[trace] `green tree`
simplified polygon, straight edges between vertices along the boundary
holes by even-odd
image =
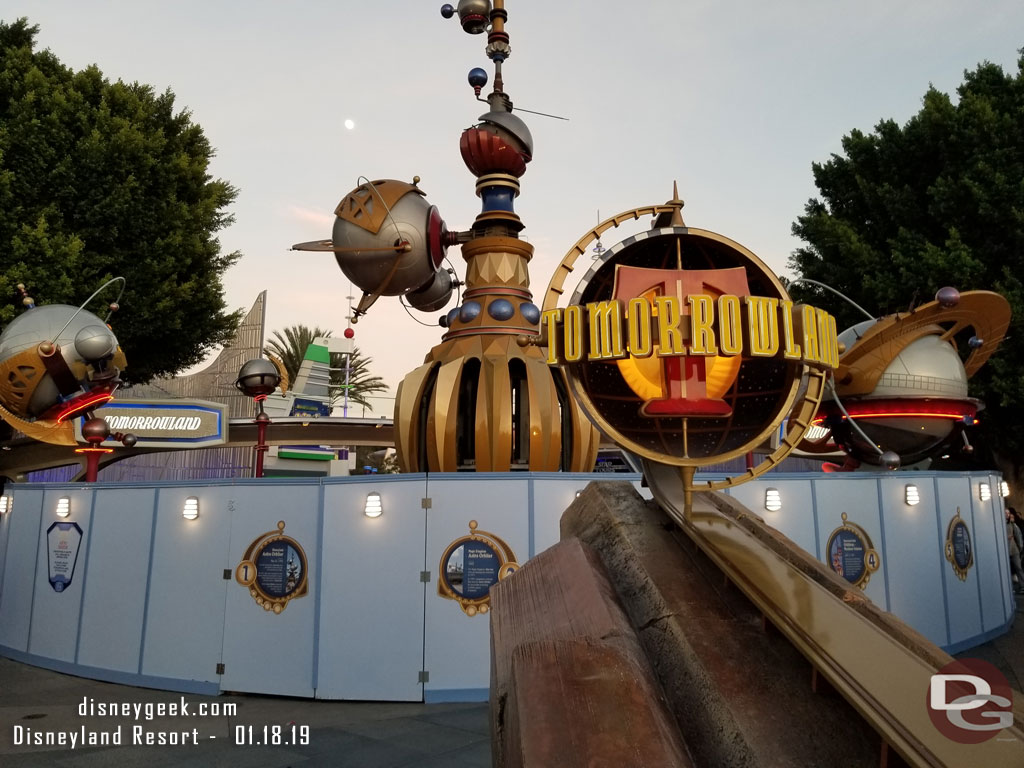
[[[373,411],[370,396],[387,391],[388,387],[381,377],[373,375],[369,370],[373,358],[364,356],[359,347],[354,347],[350,356],[334,352],[330,355],[331,365],[332,406],[341,406],[345,399],[346,371],[348,382],[348,403],[350,407],[357,405]],[[310,328],[302,324],[271,332],[272,338],[265,344],[264,353],[280,360],[288,374],[290,381],[294,382],[309,345],[314,339],[330,337],[331,333],[318,327]]]
[[[828,284],[877,315],[900,311],[932,299],[938,288],[949,285],[961,290],[992,289],[1009,299],[1014,315],[1008,335],[995,355],[971,382],[972,393],[986,401],[989,409],[982,416],[981,436],[1013,488],[1024,484],[1024,286],[1024,48],[1015,75],[987,62],[966,73],[955,99],[932,88],[925,94],[922,109],[903,126],[885,119],[868,135],[856,129],[842,139],[843,153],[812,167],[820,198],[810,200],[792,231],[808,244],[795,251],[788,264],[796,274]],[[829,293],[795,285],[793,295],[831,309],[838,317],[840,329],[864,318]]]
[[[127,357],[126,382],[144,382],[155,376],[171,374],[202,361],[209,349],[230,339],[242,312],[226,312],[221,276],[240,254],[222,254],[215,233],[233,220],[224,210],[236,198],[235,188],[207,174],[213,148],[187,111],[175,111],[173,92],[156,95],[148,85],[108,81],[94,65],[75,73],[47,50],[35,50],[38,28],[21,19],[0,27],[0,327],[13,319],[20,303],[14,286],[22,282],[39,304],[80,304],[109,277],[124,276],[127,284],[112,324]],[[100,314],[115,295],[102,295],[88,308]]]
[[[319,326],[312,328],[301,324],[287,327],[280,331],[272,331],[272,338],[264,345],[264,353],[279,360],[287,372],[290,382],[294,382],[309,345],[317,338],[325,338],[330,336],[331,331],[321,329]]]

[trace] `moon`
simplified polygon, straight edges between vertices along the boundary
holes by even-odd
[[[344,127],[348,130],[353,130],[355,126],[355,122],[351,119],[346,119],[344,122]]]

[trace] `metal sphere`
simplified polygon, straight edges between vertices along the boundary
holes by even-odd
[[[950,286],[946,286],[938,290],[935,295],[935,300],[944,308],[953,308],[960,302],[960,294],[958,290]]]
[[[407,301],[413,308],[423,312],[434,312],[444,307],[450,299],[453,291],[453,285],[450,273],[446,270],[438,270],[434,275],[431,281],[422,287],[406,294]]]
[[[60,389],[42,365],[38,355],[60,354],[71,371],[84,372],[93,358],[87,358],[77,347],[76,341],[79,333],[89,328],[101,329],[96,335],[105,335],[109,338],[113,353],[117,348],[116,339],[98,316],[74,306],[54,304],[32,308],[15,317],[0,334],[0,364],[5,382],[17,380],[25,386],[10,387],[1,396],[3,406],[20,416],[38,417],[56,404],[60,398]],[[25,376],[20,371],[25,365],[35,369],[35,376]],[[91,341],[86,343],[86,348],[91,354],[96,352]],[[19,359],[31,350],[30,360]],[[82,339],[92,336],[92,332],[86,332]],[[106,347],[106,341],[97,345]]]
[[[968,341],[968,346],[972,349],[978,349],[984,345],[984,340],[976,336],[972,336]]]
[[[137,443],[138,439],[136,435],[128,433],[124,435],[121,441],[124,446],[129,448],[134,447]]]
[[[415,185],[395,180],[377,180],[359,187],[347,194],[338,207],[332,233],[332,241],[338,265],[347,278],[365,292],[377,292],[385,296],[395,296],[419,289],[429,284],[443,261],[447,245],[445,241],[446,229],[438,211]]]
[[[901,464],[901,460],[899,455],[892,451],[884,451],[879,458],[879,465],[888,470],[895,470],[899,468]]]
[[[533,157],[533,143],[532,134],[524,121],[515,114],[505,111],[490,111],[478,117],[480,121],[478,127],[488,130],[498,135],[518,151],[522,153],[527,163]]]
[[[491,7],[490,0],[460,0],[458,4],[458,11],[463,30],[470,34],[479,34],[485,31],[489,22]]]
[[[470,70],[468,74],[468,81],[469,85],[475,88],[485,86],[488,81],[488,73],[482,68],[477,67]]]
[[[100,444],[110,435],[110,430],[106,421],[102,418],[95,417],[86,421],[82,427],[82,434],[86,442]]]
[[[107,327],[94,325],[83,327],[76,335],[74,341],[75,349],[82,358],[88,361],[95,361],[107,359],[116,352],[117,340]]]
[[[500,321],[506,321],[511,319],[515,313],[515,308],[510,301],[503,299],[496,299],[489,304],[488,309],[489,315],[494,319]]]
[[[459,316],[460,312],[460,308],[456,307],[451,310],[447,313],[443,327],[451,327],[452,325]]]
[[[448,319],[447,315],[444,315],[438,318],[438,325],[443,328],[447,328],[449,326]]]
[[[453,17],[455,13],[455,8],[451,4],[447,3],[442,5],[440,11],[441,15],[446,19],[449,19]]]
[[[480,315],[482,308],[478,302],[474,301],[467,301],[461,308],[458,315],[460,322],[467,323],[475,319]]]
[[[240,370],[235,386],[247,396],[252,397],[271,394],[280,383],[280,375],[276,366],[271,362],[263,358],[258,358],[245,362]]]
[[[520,304],[519,310],[521,315],[528,323],[535,324],[539,323],[540,317],[541,316],[540,309],[535,305],[526,301],[525,303]]]

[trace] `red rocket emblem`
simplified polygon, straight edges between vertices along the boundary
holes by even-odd
[[[618,361],[621,372],[629,385],[644,401],[641,412],[644,416],[653,417],[675,416],[723,418],[731,415],[733,409],[722,397],[731,387],[737,377],[741,360],[739,356],[694,355],[662,356],[657,352],[645,360],[633,357]],[[687,333],[691,308],[686,296],[703,294],[714,299],[726,294],[739,297],[750,295],[745,269],[741,267],[725,269],[656,269],[618,265],[616,271],[613,298],[625,302],[637,297],[674,296],[678,298],[682,319],[679,326]]]

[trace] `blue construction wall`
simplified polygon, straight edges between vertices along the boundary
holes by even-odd
[[[403,475],[338,478],[118,484],[30,484],[13,486],[13,511],[0,517],[0,655],[70,673],[122,683],[193,692],[236,691],[331,699],[414,701],[483,700],[489,684],[489,616],[466,616],[457,603],[437,596],[440,557],[451,542],[468,534],[470,521],[505,540],[521,563],[558,541],[559,516],[588,482],[627,479],[640,486],[639,476],[516,473]],[[866,475],[774,475],[731,489],[731,495],[820,559],[842,513],[867,532],[882,561],[865,588],[866,594],[944,648],[957,651],[1006,631],[1013,616],[1001,498],[979,501],[979,482],[998,490],[999,475],[918,473]],[[275,531],[280,520],[308,558],[309,590],[278,614],[263,610],[233,575],[248,546],[261,535]],[[73,580],[58,593],[49,582],[47,531],[54,522],[74,522],[83,530]],[[947,525],[958,509],[970,531],[976,562],[962,581],[943,555]],[[371,520],[362,513],[368,492],[379,492],[385,513]],[[764,510],[764,489],[778,488],[784,505],[777,513]],[[199,498],[199,519],[184,520],[181,507],[190,495]],[[903,495],[907,481],[921,488],[921,504],[908,508]],[[57,499],[69,497],[71,516],[56,517]]]

